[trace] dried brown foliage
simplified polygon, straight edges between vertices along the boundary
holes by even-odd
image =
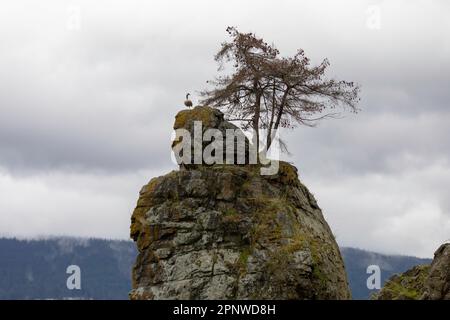
[[[252,33],[242,33],[233,27],[228,27],[227,31],[231,38],[231,42],[224,42],[215,57],[221,71],[226,63],[231,64],[233,73],[219,76],[214,80],[209,82],[214,88],[201,92],[203,99],[202,103],[220,108],[227,113],[231,120],[240,121],[243,129],[254,128],[259,142],[260,129],[267,129],[266,144],[269,149],[278,127],[292,128],[299,124],[313,126],[320,120],[329,117],[334,117],[340,113],[335,108],[348,109],[353,112],[357,112],[359,87],[352,82],[334,80],[325,77],[325,72],[330,63],[326,59],[316,66],[311,66],[310,61],[300,48],[293,57],[281,57],[277,49]]]

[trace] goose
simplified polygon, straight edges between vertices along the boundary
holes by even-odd
[[[189,108],[193,106],[193,104],[191,100],[189,100],[189,97],[190,93],[187,93],[186,96],[186,100],[184,101],[184,105]]]

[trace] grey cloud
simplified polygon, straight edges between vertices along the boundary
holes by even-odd
[[[12,170],[17,166],[19,170],[73,167],[84,169],[122,171],[161,166],[168,157],[167,143],[173,118],[185,92],[203,89],[206,80],[212,78],[216,69],[212,56],[225,35],[222,19],[216,19],[211,6],[197,7],[180,3],[165,5],[136,7],[132,5],[124,9],[120,2],[115,2],[105,11],[104,3],[90,5],[80,1],[81,28],[78,32],[64,29],[68,3],[54,5],[59,17],[43,21],[38,13],[48,14],[47,9],[38,6],[36,16],[28,13],[28,29],[19,31],[21,36],[35,33],[39,40],[21,43],[11,40],[14,45],[3,52],[5,68],[0,95],[3,116],[1,121],[0,161]],[[382,28],[378,33],[364,28],[365,5],[355,3],[349,13],[343,13],[333,2],[325,2],[328,9],[323,14],[339,24],[337,30],[351,32],[338,37],[330,35],[330,30],[307,15],[307,11],[316,12],[318,6],[305,2],[304,9],[294,6],[288,15],[298,14],[306,17],[295,22],[301,27],[308,23],[317,27],[316,33],[290,28],[293,37],[268,30],[268,39],[278,42],[284,51],[291,52],[304,43],[315,61],[328,56],[332,63],[331,74],[361,83],[363,90],[362,107],[364,114],[351,123],[331,126],[330,130],[336,130],[344,135],[354,135],[355,128],[359,129],[358,135],[386,144],[383,134],[373,130],[373,120],[380,112],[401,113],[400,117],[423,112],[445,112],[448,99],[449,63],[442,52],[449,49],[447,38],[430,37],[432,27],[429,20],[418,20],[413,27],[405,12],[398,11],[394,14],[389,7],[383,11],[386,15]],[[356,148],[364,152],[352,160],[360,167],[373,158],[373,152],[382,157],[388,157],[396,143],[381,149],[373,147],[368,150],[360,143]],[[322,134],[313,134],[317,145],[328,144],[331,134],[321,127]],[[253,22],[252,29],[267,30],[263,17],[255,16],[245,18]],[[209,28],[199,19],[186,24],[182,17],[196,15],[204,12]],[[264,15],[273,10],[276,15],[280,12],[264,2],[258,10]],[[409,140],[425,133],[409,130]],[[280,25],[288,26],[294,22],[281,20]],[[436,14],[435,7],[429,5],[429,12]],[[434,24],[445,24],[444,20],[437,19]],[[283,3],[281,7],[290,7],[294,4]],[[229,22],[243,20],[243,15]],[[327,41],[319,43],[320,38],[326,36]],[[398,24],[393,24],[392,18],[398,18]],[[222,3],[220,9],[228,11]],[[338,21],[347,17],[349,21]],[[385,121],[382,125],[389,130]],[[171,10],[172,6],[180,10]]]
[[[402,172],[406,170],[416,170],[422,166],[436,162],[449,161],[450,142],[447,138],[450,134],[450,129],[447,125],[450,120],[450,113],[425,113],[414,116],[388,113],[362,114],[348,116],[344,119],[328,120],[320,124],[315,128],[302,128],[294,132],[290,132],[286,135],[296,162],[307,167],[306,170],[324,174],[333,174],[332,170],[348,174],[381,173],[391,173]]]
[[[399,1],[347,1],[345,6],[335,1],[293,1],[246,3],[239,1],[177,1],[144,2],[130,1],[49,1],[19,1],[2,5],[0,16],[0,166],[5,173],[0,178],[0,187],[20,189],[29,185],[28,194],[43,193],[42,202],[34,201],[35,207],[45,211],[53,198],[41,189],[53,190],[63,206],[75,200],[83,202],[82,210],[110,210],[115,222],[102,235],[125,236],[128,230],[122,215],[135,200],[135,192],[146,176],[143,172],[161,173],[172,168],[169,149],[173,116],[181,109],[185,92],[195,93],[205,87],[205,81],[214,77],[217,67],[212,58],[222,40],[226,40],[225,26],[234,25],[245,31],[253,31],[278,46],[282,53],[291,54],[299,47],[316,63],[327,57],[331,61],[330,76],[360,83],[362,87],[361,113],[323,122],[316,128],[300,128],[286,134],[293,157],[286,157],[299,167],[301,176],[323,202],[333,228],[345,231],[344,244],[370,247],[379,250],[388,249],[389,243],[371,244],[382,231],[381,223],[370,241],[364,238],[370,216],[378,210],[386,211],[381,220],[396,226],[386,232],[404,234],[395,250],[412,252],[414,245],[420,246],[421,254],[432,250],[433,242],[424,243],[410,239],[399,221],[404,217],[413,229],[423,222],[410,207],[391,209],[396,199],[383,192],[384,186],[374,182],[375,175],[387,183],[396,180],[391,189],[401,200],[420,196],[426,189],[409,188],[409,184],[430,180],[425,184],[432,190],[420,205],[436,213],[433,222],[446,224],[450,206],[443,192],[448,184],[429,168],[438,166],[443,177],[449,166],[450,74],[450,7],[446,1],[427,2]],[[72,227],[66,226],[56,210],[49,210],[47,224],[36,219],[35,231],[52,233],[56,230],[64,230],[74,235],[95,232],[95,226],[88,230],[81,228],[87,216],[73,220]],[[48,181],[53,174],[71,177],[78,175],[81,182],[70,182],[81,188],[89,185],[93,194],[105,190],[105,198],[89,196],[68,186],[54,186]],[[378,5],[381,10],[381,30],[371,30],[366,27],[368,5]],[[77,5],[81,14],[81,30],[67,30],[68,9]],[[351,206],[338,200],[365,188],[367,183],[375,197],[363,196]],[[135,184],[114,190],[110,189],[108,176],[118,177],[114,182],[133,180]],[[33,208],[17,205],[12,212],[22,218]],[[11,209],[10,204],[0,202],[0,213]],[[358,211],[362,219],[352,220],[350,210]],[[16,229],[20,230],[20,221],[8,215]],[[382,207],[376,207],[377,196],[385,200]],[[129,178],[139,171],[144,176]],[[73,217],[75,211],[69,210],[66,214]],[[109,201],[115,205],[106,205],[101,201]],[[31,183],[38,178],[41,184]],[[395,235],[387,238],[395,242]],[[25,234],[36,234],[30,229]]]

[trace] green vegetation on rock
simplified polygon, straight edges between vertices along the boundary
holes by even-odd
[[[412,268],[404,273],[395,275],[388,280],[381,291],[373,295],[372,299],[379,300],[416,300],[420,299],[424,292],[425,286],[425,281],[429,275],[430,265],[420,265]]]
[[[133,289],[130,294],[131,299],[348,299],[350,295],[342,257],[333,235],[314,197],[299,180],[297,169],[289,163],[280,162],[280,169],[277,174],[270,176],[261,175],[258,165],[205,165],[185,166],[164,176],[152,179],[148,185],[142,188],[139,199],[131,220],[131,234],[140,252],[133,270]],[[189,129],[193,121],[209,119],[207,123],[215,128],[231,127],[213,108],[198,107],[191,110],[184,110],[177,116],[175,126]]]

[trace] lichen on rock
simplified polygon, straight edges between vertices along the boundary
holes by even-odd
[[[438,248],[434,254],[434,258],[430,267],[430,271],[425,283],[425,289],[423,294],[422,299],[429,300],[450,300],[450,243],[445,243]]]
[[[139,252],[133,271],[133,288],[130,294],[130,299],[350,299],[350,294],[342,257],[333,235],[314,197],[298,178],[297,168],[288,163],[280,161],[280,169],[277,174],[270,176],[261,175],[258,165],[200,165],[177,171],[153,179],[141,190],[138,202],[131,219],[131,236],[136,242]],[[208,124],[216,128],[231,127],[214,109],[204,107],[200,109],[183,110],[176,117],[175,127],[185,127],[190,131],[190,125],[195,119],[208,120]]]

